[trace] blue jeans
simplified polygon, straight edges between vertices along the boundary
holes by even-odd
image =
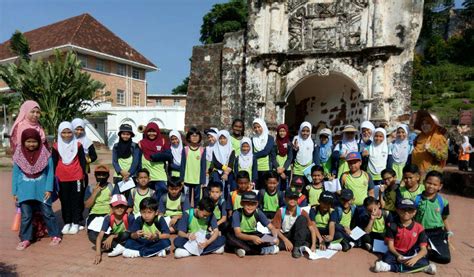
[[[126,243],[125,244],[125,248],[134,250],[138,250],[140,254],[140,256],[145,257],[156,254],[162,250],[167,248],[171,246],[171,243],[169,239],[160,239],[157,241],[152,241],[142,238],[138,238],[140,239],[128,239]]]
[[[42,202],[34,200],[28,200],[20,203],[21,214],[21,218],[20,237],[21,241],[27,240],[30,241],[33,239],[33,227],[32,223],[33,219],[33,209],[35,205],[39,206],[40,210],[42,214],[47,227],[48,233],[50,237],[60,237],[59,229],[54,212],[53,213],[52,207]]]
[[[218,236],[217,239],[210,244],[205,248],[203,250],[202,255],[208,254],[213,252],[225,245],[225,237],[223,236]],[[173,243],[174,243],[175,248],[183,248],[184,250],[184,245],[188,242],[188,238],[179,237],[179,236],[175,238]],[[207,235],[206,238],[208,239],[211,235]]]

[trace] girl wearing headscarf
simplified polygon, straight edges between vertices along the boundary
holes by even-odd
[[[54,213],[52,209],[52,200],[51,195],[53,191],[54,175],[53,161],[49,152],[42,142],[40,133],[35,129],[24,129],[20,136],[21,140],[17,147],[13,156],[12,189],[12,193],[21,210],[20,242],[17,247],[17,250],[23,250],[28,247],[33,239],[33,215],[34,207],[39,207],[42,215],[47,227],[49,236],[51,237],[50,245],[58,245],[61,241],[59,230]]]
[[[39,122],[39,118],[41,114],[39,105],[36,101],[28,100],[21,105],[18,117],[16,119],[12,127],[12,130],[10,136],[10,144],[13,152],[15,152],[16,147],[21,144],[21,135],[25,129],[35,129],[40,135],[42,145],[47,143],[45,133]]]
[[[317,145],[313,154],[313,159],[315,164],[323,167],[325,174],[333,174],[332,167],[332,144],[333,146],[332,138],[332,134],[331,130],[327,128],[323,128],[319,133],[319,144]],[[335,171],[334,174],[335,176]]]
[[[392,167],[396,174],[396,179],[400,182],[403,176],[403,169],[409,159],[409,157],[413,148],[409,142],[408,136],[409,134],[409,127],[405,124],[401,124],[397,127],[396,134],[396,138],[390,145],[390,151],[393,160]]]
[[[214,148],[216,147],[218,139],[218,129],[213,127],[204,131],[207,136],[208,142],[208,146],[206,146],[206,175],[210,174],[210,167],[213,160],[213,156]]]
[[[150,173],[150,179],[149,186],[155,190],[157,199],[160,199],[162,195],[167,192],[167,182],[168,180],[164,161],[160,159],[159,154],[167,155],[165,152],[169,147],[161,133],[159,126],[153,122],[147,124],[143,133],[143,139],[138,144],[142,152],[141,163],[141,167],[147,169]]]
[[[287,187],[290,176],[290,166],[293,160],[293,145],[290,140],[289,135],[289,127],[285,124],[280,124],[277,128],[276,146],[274,147],[271,155],[273,168],[278,174],[280,179],[279,182],[280,190],[285,191]]]
[[[376,128],[374,134],[373,142],[369,145],[366,149],[368,153],[368,173],[375,184],[374,189],[375,198],[378,199],[379,186],[382,180],[381,172],[388,167],[389,159],[391,159],[391,154],[387,142],[387,136],[385,128]]]
[[[73,128],[71,123],[66,121],[59,124],[57,141],[53,146],[52,154],[55,168],[55,174],[59,182],[59,197],[61,204],[62,214],[64,225],[62,232],[64,234],[76,234],[79,230],[79,225],[81,209],[83,199],[84,181],[86,174],[86,163],[85,156],[82,144],[75,139],[73,132]]]
[[[218,132],[218,141],[215,146],[213,152],[213,160],[211,166],[212,173],[211,178],[214,182],[222,182],[226,185],[223,188],[224,195],[226,199],[230,189],[230,185],[233,181],[234,178],[233,173],[233,167],[235,160],[235,151],[232,149],[230,133],[226,130],[222,130]]]
[[[375,127],[373,123],[369,121],[363,121],[360,127],[360,134],[359,145],[360,149],[364,149],[366,148],[372,143],[375,129]]]
[[[254,158],[251,139],[247,137],[243,137],[240,144],[240,153],[237,157],[235,161],[234,168],[234,172],[238,173],[240,171],[247,171],[250,177],[251,182],[255,185],[257,181],[258,175],[257,166],[257,162]],[[232,191],[237,188],[235,181],[230,189]]]
[[[271,159],[270,155],[275,143],[273,137],[269,133],[268,127],[263,119],[258,118],[253,121],[253,135],[252,140],[253,156],[257,161],[257,165],[258,177],[256,187],[257,190],[264,188],[265,184],[264,179],[264,175],[272,169],[271,163]]]
[[[180,174],[180,169],[182,156],[183,146],[181,134],[176,130],[172,130],[169,134],[169,136],[171,144],[170,150],[172,155],[172,159],[169,163],[169,169],[171,178],[175,181],[179,180]]]
[[[421,110],[417,112],[414,128],[421,131],[414,141],[414,148],[412,154],[412,163],[418,166],[422,177],[429,171],[434,169],[437,170],[442,170],[446,164],[446,162],[448,155],[448,147],[447,140],[444,135],[446,133],[446,129],[441,126],[437,118],[424,110]]]
[[[467,136],[463,136],[463,143],[462,143],[460,148],[459,149],[459,153],[458,164],[459,170],[464,171],[468,171],[469,166],[470,154],[472,151],[472,147],[470,143],[469,142],[469,137]]]
[[[293,147],[296,152],[293,168],[293,174],[296,176],[304,176],[304,170],[308,167],[313,163],[313,159],[314,143],[311,137],[312,127],[311,123],[305,121],[305,122],[301,123],[298,134],[293,140]]]
[[[340,178],[343,173],[349,171],[349,166],[345,159],[348,154],[352,152],[360,152],[358,143],[355,139],[355,134],[357,130],[354,126],[350,125],[346,125],[342,131],[343,135],[343,139],[335,146],[334,151],[332,156],[333,158],[333,167],[332,165],[333,171],[337,168],[337,177]]]

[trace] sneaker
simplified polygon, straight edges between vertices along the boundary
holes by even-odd
[[[331,243],[330,245],[329,243],[328,249],[333,250],[339,251],[343,250],[343,248],[341,244],[342,243]]]
[[[69,231],[71,227],[71,224],[65,224],[64,227],[63,227],[61,232],[63,233],[61,234],[69,234]]]
[[[342,251],[345,252],[346,252],[351,249],[351,245],[346,241],[345,240],[341,241]]]
[[[167,256],[167,252],[166,249],[161,250],[160,252],[158,252],[157,256],[160,257],[165,258]]]
[[[138,250],[126,249],[125,249],[122,254],[123,257],[128,258],[133,258],[140,257],[140,254]]]
[[[436,265],[434,263],[430,263],[423,271],[424,272],[431,275],[435,275],[437,271]]]
[[[279,251],[279,247],[275,245],[271,246],[265,247],[263,247],[261,251],[261,254],[264,255],[274,255],[278,253]]]
[[[243,249],[238,249],[234,252],[236,252],[237,256],[241,258],[245,257],[246,253],[247,252]]]
[[[294,247],[292,251],[292,257],[297,259],[302,257],[302,253],[301,252],[300,247]]]
[[[389,272],[391,268],[391,266],[389,264],[382,261],[377,261],[375,264],[374,272]]]
[[[31,241],[25,240],[23,241],[22,241],[17,245],[16,250],[22,251],[23,250],[30,246],[31,243],[29,242]]]
[[[79,225],[77,224],[72,224],[70,229],[69,230],[68,234],[74,235],[78,233],[79,231]]]
[[[223,254],[224,252],[224,246],[223,246],[218,249],[212,252],[212,253],[217,254]]]
[[[191,253],[186,250],[182,248],[177,248],[174,253],[174,257],[177,259],[191,256]]]
[[[81,225],[79,225],[79,229],[78,227],[79,231],[81,231],[85,229],[85,226]]]
[[[114,247],[112,251],[109,253],[108,254],[109,257],[115,257],[120,255],[124,252],[125,248],[121,244],[117,244],[116,247]]]
[[[351,241],[352,242],[349,242],[350,247],[353,248],[357,245],[355,243]]]
[[[372,251],[372,245],[369,243],[364,243],[363,246],[364,249],[370,252]]]
[[[60,237],[53,237],[51,240],[50,244],[48,245],[52,246],[56,246],[59,245],[62,240]]]

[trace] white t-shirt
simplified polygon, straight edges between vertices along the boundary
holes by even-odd
[[[281,230],[285,233],[289,232],[292,227],[294,224],[297,218],[297,216],[293,216],[286,214],[282,223],[281,228],[282,226]]]

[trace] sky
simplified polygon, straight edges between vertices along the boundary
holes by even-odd
[[[24,32],[87,12],[159,67],[159,71],[147,74],[148,88],[148,93],[170,94],[172,89],[181,83],[184,78],[189,75],[192,50],[193,45],[199,45],[200,29],[203,16],[217,3],[228,2],[223,0],[82,0],[0,0],[0,44],[9,39],[16,29]]]

